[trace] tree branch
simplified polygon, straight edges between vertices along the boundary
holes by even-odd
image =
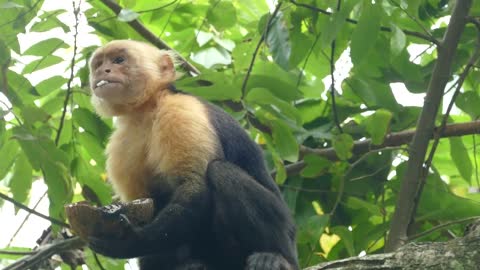
[[[274,11],[270,17],[266,24],[266,26],[258,43],[253,54],[251,61],[244,79],[242,84],[241,91],[242,95],[241,99],[243,100],[244,97],[246,93],[246,86],[254,65],[256,57],[260,48],[264,41],[267,37],[272,22],[275,18],[280,9],[283,2],[279,1]]]
[[[67,89],[66,94],[63,105],[63,109],[58,130],[56,136],[55,141],[55,145],[59,146],[58,145],[60,139],[64,124],[67,111],[67,106],[69,101],[72,94],[72,82],[75,77],[74,70],[77,52],[77,40],[78,34],[79,18],[78,18],[80,10],[81,0],[76,8],[75,3],[76,2],[72,1],[74,17],[75,17],[74,33],[73,54],[71,61],[70,68],[70,75],[69,79],[67,83]]]
[[[407,35],[415,37],[432,42],[433,43],[438,46],[440,46],[440,41],[429,35],[413,31],[401,29]],[[322,14],[330,16],[334,14],[333,13],[319,8],[318,7],[302,3],[298,3],[298,2],[294,0],[290,0],[290,2],[296,6],[303,7]],[[380,30],[386,32],[392,32],[392,29],[389,27],[382,26],[381,25]],[[358,21],[353,19],[347,18],[346,17],[345,21],[352,24],[358,24]]]
[[[144,38],[151,43],[157,47],[161,49],[165,49],[170,50],[175,52],[181,62],[183,67],[187,70],[195,74],[200,74],[200,71],[194,66],[190,63],[177,52],[160,39],[148,29],[137,19],[134,20],[127,23]],[[110,0],[101,0],[101,2],[111,9],[117,16],[123,8],[114,1]]]
[[[17,261],[2,270],[21,270],[30,269],[34,266],[40,262],[50,258],[52,255],[62,253],[69,250],[81,248],[81,247],[85,246],[85,242],[78,237],[74,237],[69,239],[60,241],[56,243],[43,246],[36,250],[35,254],[27,256]]]
[[[422,111],[417,126],[417,130],[410,145],[409,158],[407,165],[407,170],[402,180],[401,187],[396,206],[391,222],[390,232],[387,240],[386,247],[386,251],[392,251],[404,244],[408,240],[407,231],[408,227],[412,220],[415,212],[415,206],[421,195],[421,177],[424,172],[424,162],[429,140],[434,130],[434,124],[438,109],[444,93],[445,87],[451,76],[451,68],[457,47],[462,33],[467,22],[467,17],[472,1],[470,0],[457,1],[455,6],[441,46],[438,46],[438,58],[435,64]]]
[[[387,134],[383,144],[382,145],[373,145],[370,139],[359,141],[355,141],[352,151],[353,155],[356,156],[361,155],[373,150],[382,149],[393,147],[396,147],[407,144],[411,141],[417,130],[410,130]],[[451,124],[446,125],[444,131],[441,135],[441,138],[455,137],[476,134],[480,134],[480,120],[471,122]],[[339,160],[334,149],[332,148],[325,148],[317,149],[301,146],[300,151],[302,156],[309,154],[321,156],[334,161]],[[305,161],[301,160],[298,162],[285,166],[288,175],[297,175],[306,166]],[[439,127],[435,127],[426,137],[427,141],[434,138],[434,134],[438,133]],[[275,176],[275,171],[271,173]]]
[[[358,256],[335,261],[321,263],[315,266],[304,269],[307,270],[386,270],[409,269],[477,269],[480,262],[480,234],[478,222],[472,225],[473,230],[464,237],[457,238],[447,242],[411,243],[398,249],[393,253],[377,254],[360,257]]]
[[[54,218],[50,217],[31,209],[25,205],[15,200],[4,194],[0,193],[0,198],[10,202],[16,206],[17,207],[30,213],[40,217],[49,221],[60,226],[67,227],[68,229],[69,225],[61,221]]]

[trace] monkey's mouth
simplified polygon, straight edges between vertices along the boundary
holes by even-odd
[[[101,80],[97,82],[95,86],[95,88],[101,87],[105,85],[113,83],[118,83],[114,81],[102,80]]]

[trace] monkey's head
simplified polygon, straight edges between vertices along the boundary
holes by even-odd
[[[160,50],[149,44],[141,42],[128,40],[113,41],[98,49],[93,54],[89,64],[90,74],[90,87],[92,91],[92,102],[97,112],[103,116],[111,116],[120,115],[134,111],[151,99],[153,95],[165,89],[176,78],[174,65],[175,59],[173,53],[169,51]]]

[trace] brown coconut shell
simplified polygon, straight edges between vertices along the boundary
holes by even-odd
[[[97,237],[110,237],[119,239],[128,237],[128,229],[122,220],[123,216],[127,217],[132,225],[141,226],[150,222],[154,216],[154,204],[152,199],[140,199],[129,202],[120,202],[101,207],[92,206],[87,202],[80,202],[67,205],[65,207],[66,214],[72,229],[81,238],[85,240],[90,236]]]

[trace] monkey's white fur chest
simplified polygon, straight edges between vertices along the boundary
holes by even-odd
[[[190,172],[205,174],[208,163],[216,156],[218,149],[218,139],[210,124],[206,110],[203,104],[193,97],[184,95],[165,95],[158,102],[158,107],[153,111],[134,116],[132,115],[119,117],[116,129],[111,137],[106,151],[108,156],[107,161],[107,174],[115,190],[122,200],[127,201],[139,198],[149,197],[150,182],[155,175],[180,176]],[[160,183],[164,186],[170,186],[181,183]],[[168,181],[158,179],[154,181]]]

